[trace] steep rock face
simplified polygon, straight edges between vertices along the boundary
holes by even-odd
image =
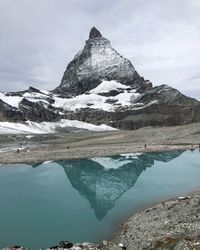
[[[6,103],[0,99],[0,121],[18,122],[21,122],[25,121],[25,118],[22,112],[21,112],[16,108]]]
[[[23,98],[21,102],[19,104],[19,109],[24,115],[28,120],[40,122],[45,121],[49,122],[54,121],[56,121],[62,118],[62,115],[60,115],[59,110],[52,107],[52,106],[40,101],[36,102],[30,102],[32,101],[25,99],[27,98]]]
[[[89,39],[87,40],[83,50],[78,53],[75,57],[69,64],[64,74],[60,86],[54,91],[64,95],[69,96],[73,96],[84,93],[94,88],[100,84],[104,80],[115,80],[123,84],[136,88],[140,91],[143,91],[151,88],[152,84],[148,81],[145,81],[144,78],[139,76],[139,75],[129,60],[122,57],[117,51],[112,48],[108,39],[104,38],[101,34],[97,29],[93,27],[90,32]]]

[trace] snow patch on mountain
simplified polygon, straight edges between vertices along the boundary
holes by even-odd
[[[36,102],[41,101],[47,104],[49,104],[49,102],[45,99],[47,98],[46,94],[38,93],[33,93],[35,92],[31,93],[27,92],[28,93],[23,94],[23,98],[24,97],[28,100],[32,102]]]
[[[64,109],[65,110],[74,111],[78,109],[84,108],[88,108],[89,107],[95,109],[102,109],[108,111],[113,109],[112,105],[108,103],[106,103],[107,98],[96,94],[84,94],[68,99],[55,97],[55,103],[52,105],[55,107],[59,108],[59,107]]]
[[[9,95],[9,93],[0,93],[0,98],[6,103],[14,107],[18,108],[20,103],[24,98],[31,102],[42,102],[44,106],[48,109],[48,104],[56,108],[60,109],[64,111],[74,111],[87,108],[113,112],[115,111],[115,109],[121,106],[124,107],[128,107],[132,105],[134,100],[141,95],[135,91],[137,90],[131,88],[114,80],[109,81],[105,80],[100,83],[101,84],[96,87],[88,92],[80,95],[78,95],[72,98],[66,98],[60,97],[48,91],[42,90],[38,90],[38,92],[28,91],[18,96]],[[116,91],[119,93],[114,96],[108,94],[112,91]],[[108,95],[106,96],[100,95],[103,93]]]
[[[127,164],[133,162],[130,160],[124,160],[124,158],[112,159],[114,158],[108,157],[104,157],[98,158],[100,157],[94,157],[96,158],[92,158],[90,159],[96,162],[106,169],[116,169],[121,167]]]
[[[138,92],[137,94],[135,89],[127,90],[131,87],[129,87],[120,83],[116,81],[112,80],[113,81],[104,81],[99,85],[95,88],[91,90],[88,94],[82,94],[69,99],[63,98],[61,98],[54,96],[55,103],[52,106],[59,108],[63,108],[65,110],[71,111],[75,111],[82,108],[87,108],[98,109],[106,111],[110,111],[114,112],[116,108],[116,107],[123,106],[130,106],[133,100],[134,100],[140,96]],[[122,92],[115,96],[104,96],[98,94],[102,93],[108,93],[111,91],[116,90],[120,90],[118,89],[122,90]]]
[[[127,153],[123,154],[120,154],[120,156],[125,157],[127,159],[137,159],[138,157],[139,156],[143,154],[141,153]]]
[[[38,123],[29,121],[24,124],[20,123],[2,122],[0,122],[0,134],[37,134],[54,133],[60,130],[61,129],[70,128],[68,127],[83,129],[93,131],[107,131],[116,130],[116,129],[104,124],[98,126],[93,124],[88,123],[75,120],[71,120],[63,119],[57,122],[44,122]]]
[[[105,93],[109,92],[113,90],[122,89],[128,89],[129,87],[118,82],[114,80],[108,81],[104,80],[106,81],[102,81],[102,83],[100,84],[95,88],[90,91],[90,93],[94,93],[96,94],[101,93]]]
[[[2,93],[0,93],[0,99],[6,103],[14,107],[18,108],[19,103],[23,98],[24,97],[18,96],[7,96],[6,94]]]

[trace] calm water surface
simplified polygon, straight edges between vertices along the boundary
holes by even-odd
[[[136,211],[149,205],[172,196],[182,195],[200,188],[200,152],[196,150],[194,152],[188,151],[182,152],[178,151],[174,152],[150,153],[134,155],[134,154],[109,157],[78,160],[69,160],[31,165],[0,165],[0,247],[17,244],[33,248],[45,247],[58,244],[59,240],[68,240],[74,242],[80,242],[85,241],[98,242],[109,237],[122,221]]]

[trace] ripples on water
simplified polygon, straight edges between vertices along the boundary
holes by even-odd
[[[77,160],[67,160],[29,165],[0,165],[0,247],[17,244],[27,246],[33,248],[45,247],[56,244],[61,240],[69,240],[75,242],[89,241],[96,242],[108,238],[122,221],[136,211],[149,205],[172,196],[181,195],[200,188],[200,152],[196,150],[194,152],[188,151],[183,152],[179,151],[156,153],[134,154],[126,154],[118,156]]]

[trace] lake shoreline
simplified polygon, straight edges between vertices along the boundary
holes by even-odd
[[[192,147],[197,148],[200,142],[199,136],[197,136],[200,132],[200,123],[182,126],[168,127],[161,127],[157,128],[153,127],[146,127],[141,129],[130,131],[118,131],[96,132],[85,131],[73,133],[59,134],[31,135],[31,137],[27,137],[27,135],[0,135],[0,164],[37,163],[47,161],[51,161],[71,159],[77,159],[109,156],[122,154],[133,153],[155,152],[179,150],[186,150]],[[17,152],[17,148],[20,148],[19,153]]]
[[[119,250],[124,249],[118,245],[122,244],[126,250],[140,250],[144,249],[148,250],[157,249],[185,249],[199,249],[200,245],[200,195],[200,191],[196,191],[186,195],[168,199],[158,203],[143,210],[135,213],[127,220],[119,226],[114,236],[109,239],[103,241],[99,244],[87,243],[89,242],[81,243],[74,243],[73,246],[66,248],[73,250]],[[5,247],[4,250],[23,249],[28,249],[30,248],[10,247]],[[67,249],[58,245],[53,247],[46,248],[46,250],[53,249]]]
[[[107,243],[107,247],[103,248],[105,250],[114,250],[119,243],[122,243],[126,248],[131,250],[144,249],[148,250],[155,249],[193,249],[200,249],[200,218],[199,220],[200,212],[200,191],[196,191],[186,195],[168,199],[165,201],[157,203],[142,211],[134,213],[125,223],[121,224],[115,235]]]
[[[0,135],[0,148],[12,146],[16,141],[24,144],[24,148],[18,154],[16,150],[9,150],[5,152],[0,152],[0,164],[26,164],[67,159],[75,159],[101,157],[130,153],[142,153],[159,152],[179,150],[187,150],[191,148],[195,149],[198,148],[199,142],[200,124],[191,124],[191,125],[163,128],[144,128],[134,131],[127,131],[105,132],[95,133],[89,132],[70,134],[40,135],[35,135],[29,139],[24,135]],[[135,213],[118,228],[110,238],[100,244],[76,244],[73,250],[87,249],[94,250],[100,249],[105,250],[118,250],[122,249],[117,245],[122,241],[127,250],[142,249],[169,249],[172,247],[178,247],[175,249],[185,249],[182,247],[189,247],[186,249],[196,249],[193,247],[200,247],[200,192],[195,192],[176,198],[172,198],[162,202],[152,205],[147,208],[141,209]],[[4,248],[7,249],[19,249],[17,248]],[[148,145],[145,150],[144,144]],[[56,249],[63,249],[57,247]]]
[[[182,145],[157,145],[155,146],[151,145],[148,149],[144,149],[140,147],[129,147],[121,149],[120,147],[118,148],[113,148],[107,153],[103,150],[99,149],[98,151],[94,149],[95,150],[91,150],[83,152],[79,152],[79,155],[77,155],[77,152],[73,150],[68,151],[69,155],[68,153],[67,157],[65,152],[60,152],[60,154],[52,156],[53,155],[46,153],[48,152],[43,151],[44,156],[41,156],[39,152],[42,148],[37,151],[34,150],[34,157],[33,154],[33,150],[28,149],[24,149],[20,151],[20,153],[15,152],[11,151],[3,156],[2,154],[0,157],[0,164],[30,164],[46,162],[51,162],[61,160],[71,160],[88,159],[96,157],[108,157],[116,155],[125,154],[149,153],[156,152],[167,152],[180,150],[181,151],[189,150],[190,148],[188,144],[188,146]],[[192,148],[197,149],[198,147],[199,146],[195,146]]]

